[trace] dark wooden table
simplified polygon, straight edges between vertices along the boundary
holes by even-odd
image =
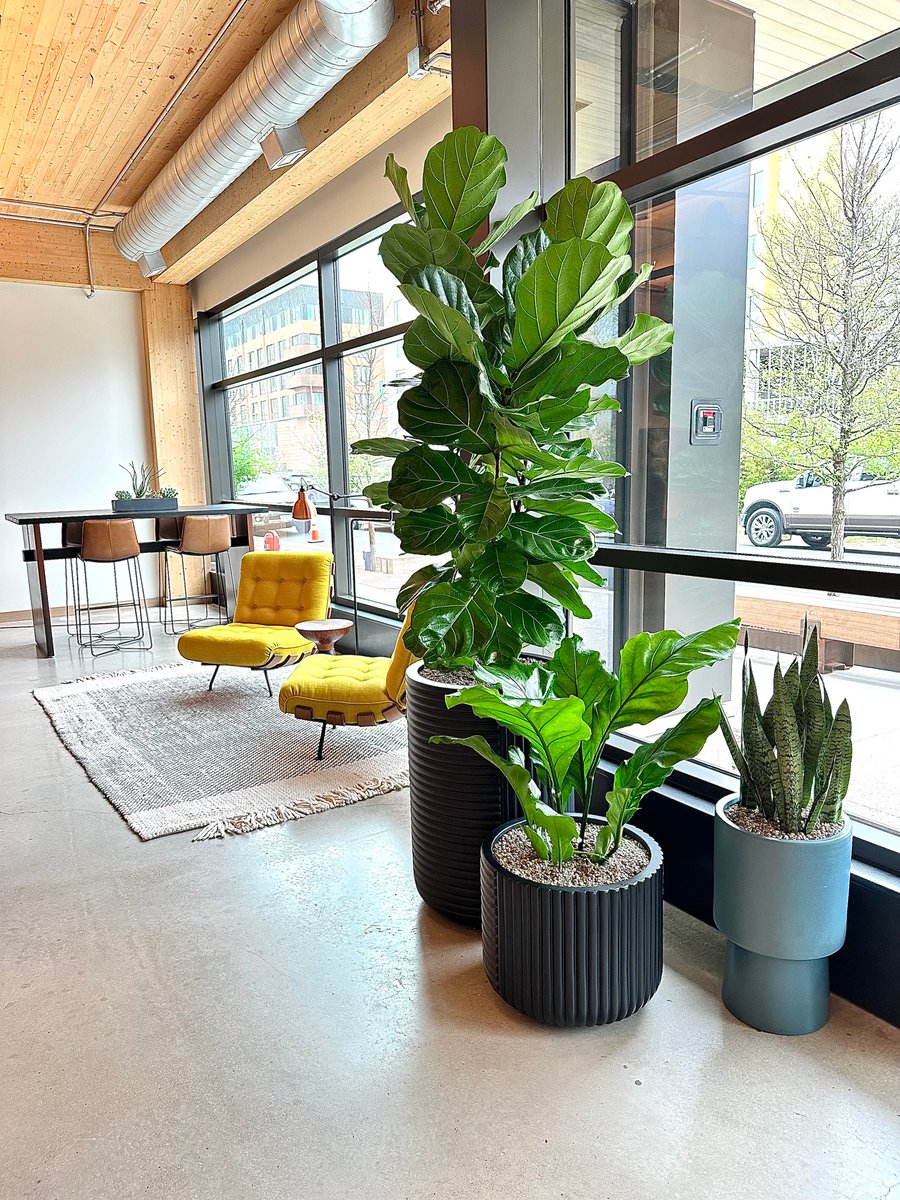
[[[268,511],[266,505],[249,505],[233,502],[201,505],[185,505],[169,510],[144,513],[114,512],[111,508],[79,509],[68,511],[17,513],[5,513],[5,520],[21,527],[24,545],[23,556],[27,572],[36,647],[46,657],[54,656],[53,635],[45,566],[46,561],[75,557],[79,553],[77,547],[44,546],[42,526],[67,524],[91,520],[151,520],[199,515],[226,515],[232,517],[232,547],[245,549],[253,546],[253,515]],[[140,541],[141,553],[160,553],[173,544],[171,540]]]

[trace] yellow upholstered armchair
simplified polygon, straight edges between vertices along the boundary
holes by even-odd
[[[241,667],[263,672],[270,695],[272,690],[268,674],[271,670],[296,663],[316,647],[296,631],[295,624],[302,621],[327,618],[330,608],[333,557],[322,551],[301,552],[249,552],[242,558],[234,621],[228,624],[190,630],[179,638],[178,649],[183,658],[215,667],[209,685],[210,690],[221,666]]]
[[[338,725],[370,726],[398,719],[405,715],[406,670],[416,658],[403,644],[403,636],[409,625],[410,609],[399,635],[391,658],[355,655],[319,653],[304,659],[290,674],[280,689],[279,704],[282,711],[299,719],[322,722],[317,758],[322,759],[325,736],[329,726]]]

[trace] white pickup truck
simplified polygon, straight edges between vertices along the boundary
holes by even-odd
[[[749,541],[756,547],[777,547],[786,534],[798,534],[809,547],[824,549],[829,546],[832,515],[832,487],[824,485],[813,472],[806,472],[795,479],[752,486],[747,491],[740,519]],[[846,536],[900,537],[900,482],[879,478],[858,467],[849,480],[846,497]]]

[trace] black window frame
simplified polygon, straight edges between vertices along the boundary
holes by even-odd
[[[402,205],[397,204],[232,296],[197,316],[200,349],[201,387],[206,431],[210,494],[221,500],[235,500],[231,461],[231,438],[225,397],[228,389],[241,384],[263,382],[283,372],[312,364],[322,364],[328,480],[316,481],[333,495],[329,512],[335,561],[335,603],[382,618],[397,619],[396,608],[354,597],[354,574],[352,556],[352,521],[373,517],[389,520],[389,514],[369,506],[351,506],[347,460],[349,450],[346,426],[343,359],[349,354],[402,339],[411,320],[351,338],[343,338],[338,259],[372,241],[383,229],[406,214]],[[319,288],[320,345],[277,361],[227,376],[220,327],[220,318],[241,306],[264,298],[314,268]]]
[[[900,56],[896,31],[866,44],[864,56],[849,52],[785,81],[777,96],[750,112],[641,159],[635,157],[630,97],[625,92],[636,76],[634,19],[622,42],[622,157],[585,172],[591,180],[616,182],[631,206],[658,199],[688,184],[696,183],[898,103]],[[597,547],[594,563],[627,572],[761,583],[799,589],[832,591],[838,577],[842,593],[900,599],[900,572],[892,569],[763,557],[630,545],[620,539]],[[852,817],[854,826],[854,869],[868,888],[882,888],[885,912],[896,912],[900,901],[900,834]],[[737,775],[694,761],[682,765],[654,800],[654,807],[677,824],[679,812],[696,814],[698,803],[705,806],[711,824],[711,805],[737,787]],[[569,97],[565,135],[570,164],[574,157],[574,0],[566,0]],[[627,756],[637,743],[635,739],[616,737],[609,748],[612,763]],[[631,384],[626,381],[621,392],[623,415],[620,444],[624,450]],[[709,918],[705,904],[688,895],[674,901]],[[874,1008],[896,1022],[900,1008],[896,997]],[[620,644],[622,596],[616,595],[614,642]],[[844,993],[855,999],[852,982]]]

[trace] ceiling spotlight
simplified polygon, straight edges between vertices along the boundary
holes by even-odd
[[[146,278],[152,278],[165,270],[166,264],[162,252],[158,250],[146,252],[137,261],[142,274]]]
[[[306,152],[307,148],[298,124],[294,124],[287,126],[274,128],[262,138],[260,145],[268,166],[272,170],[288,167],[298,161]]]

